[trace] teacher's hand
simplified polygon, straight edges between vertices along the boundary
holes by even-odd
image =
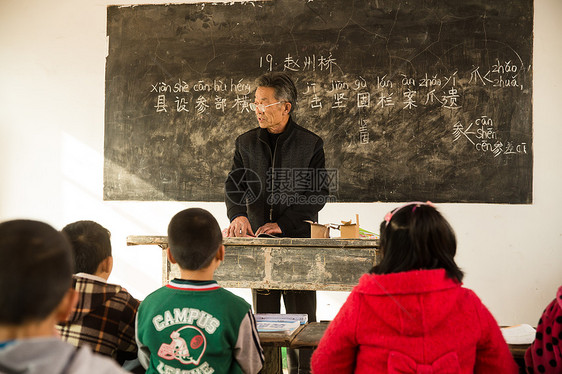
[[[268,234],[272,235],[277,234],[282,234],[282,231],[277,223],[273,222],[271,222],[265,224],[259,228],[256,232],[256,236],[257,236],[263,233],[264,234]]]
[[[248,235],[254,236],[254,234],[249,221],[246,216],[239,216],[234,219],[230,224],[228,231],[228,237],[244,237]]]

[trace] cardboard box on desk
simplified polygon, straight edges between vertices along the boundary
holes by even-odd
[[[342,223],[339,228],[341,233],[341,238],[360,238],[359,231],[359,222],[358,213],[356,216],[356,223],[354,224],[350,223],[353,221],[341,221]]]
[[[320,224],[315,222],[309,221],[305,221],[311,225],[311,238],[330,238],[330,228],[340,229],[341,234],[340,238],[360,238],[359,231],[359,219],[357,214],[356,216],[356,223],[353,224],[352,221],[340,221],[343,223],[341,225],[327,224]]]
[[[310,224],[311,228],[311,238],[330,238],[330,225],[328,224],[321,224],[310,221],[305,221]]]

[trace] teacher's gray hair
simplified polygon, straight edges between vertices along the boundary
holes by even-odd
[[[284,101],[291,103],[291,107],[290,114],[296,109],[297,105],[297,90],[294,83],[290,77],[286,73],[280,72],[271,72],[263,75],[256,80],[256,87],[269,87],[274,88],[275,94],[276,99]]]

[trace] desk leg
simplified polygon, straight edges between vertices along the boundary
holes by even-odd
[[[161,245],[160,246],[162,249],[162,285],[164,286],[168,284],[169,282],[170,275],[171,269],[171,265],[168,260],[167,255],[167,246]]]
[[[259,372],[262,374],[283,374],[282,369],[282,362],[281,347],[277,346],[264,346],[263,348],[264,352],[265,360],[263,369]]]

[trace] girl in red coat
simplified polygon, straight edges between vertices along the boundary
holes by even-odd
[[[456,250],[456,240],[452,227],[430,203],[413,202],[399,208],[387,214],[381,225],[380,247],[383,255],[382,261],[367,274],[363,275],[335,318],[330,324],[312,358],[313,373],[473,373],[517,373],[517,367],[494,318],[473,291],[462,287],[463,274],[454,261]]]

